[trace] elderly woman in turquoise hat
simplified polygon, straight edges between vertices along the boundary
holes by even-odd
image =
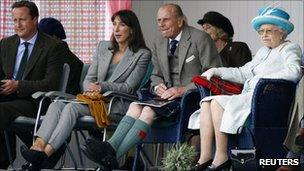
[[[236,134],[238,128],[244,124],[250,112],[252,96],[255,87],[260,78],[282,79],[294,82],[298,82],[301,76],[301,48],[296,44],[286,40],[287,35],[293,31],[294,26],[289,20],[289,14],[281,8],[266,7],[268,8],[261,8],[258,16],[253,19],[251,23],[253,27],[259,35],[260,39],[264,46],[259,49],[252,61],[248,62],[244,66],[237,68],[227,68],[223,67],[217,68],[211,68],[201,75],[209,79],[215,74],[223,79],[245,84],[242,93],[238,95],[221,95],[205,97],[200,103],[201,108],[191,115],[188,128],[192,129],[200,129],[201,141],[201,152],[199,160],[192,170],[218,170],[229,169],[231,164],[227,152],[228,134]],[[215,153],[213,158],[212,149],[215,138]]]

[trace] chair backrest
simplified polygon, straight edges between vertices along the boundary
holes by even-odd
[[[79,83],[81,92],[83,92],[84,88],[83,90],[83,82],[85,78],[85,77],[87,74],[88,70],[90,66],[90,64],[84,64],[82,70],[81,74],[80,81]]]
[[[70,69],[69,65],[66,63],[64,63],[63,68],[61,80],[60,79],[59,91],[64,92],[66,92],[67,85],[69,77]]]
[[[153,68],[154,68],[151,60],[148,65],[146,73],[140,85],[139,89],[148,87],[150,84],[150,78],[152,74]]]

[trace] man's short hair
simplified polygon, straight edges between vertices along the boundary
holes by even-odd
[[[170,3],[164,5],[161,7],[169,6],[173,7],[175,14],[176,12],[177,17],[184,17],[183,11],[182,10],[180,6],[176,4]]]
[[[11,7],[12,11],[14,8],[27,7],[29,9],[31,17],[34,18],[39,16],[38,8],[34,2],[26,1],[17,1],[19,2],[15,2]]]

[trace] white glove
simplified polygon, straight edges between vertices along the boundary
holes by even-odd
[[[213,75],[219,75],[220,74],[217,68],[211,68],[209,69],[200,75],[206,77],[207,80],[210,80]]]

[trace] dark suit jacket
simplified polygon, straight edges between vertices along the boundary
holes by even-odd
[[[50,91],[58,89],[63,67],[63,55],[66,53],[64,48],[62,42],[55,39],[39,31],[37,38],[31,54],[26,66],[24,73],[23,80],[19,81],[18,94],[19,97],[28,97],[35,92],[40,91]],[[20,39],[16,34],[7,38],[2,39],[0,43],[0,79],[4,79],[6,78],[11,79],[12,77],[16,59],[16,56]]]
[[[83,62],[70,50],[67,43],[63,41],[63,43],[66,49],[66,53],[63,59],[63,62],[69,64],[70,70],[69,78],[68,80],[66,92],[70,94],[74,94],[75,95],[80,92],[80,78],[83,66]]]

